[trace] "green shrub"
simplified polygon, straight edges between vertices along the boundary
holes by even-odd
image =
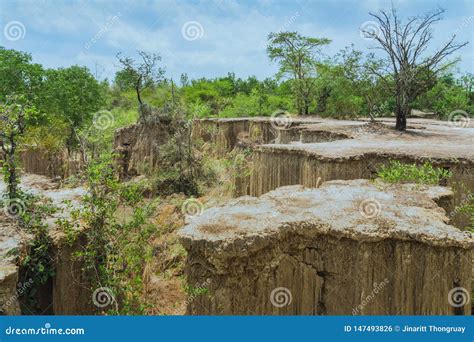
[[[428,162],[421,165],[413,164],[405,164],[395,160],[390,162],[388,165],[383,165],[378,171],[377,175],[384,181],[390,183],[411,183],[433,185],[437,185],[448,179],[453,174],[448,170],[434,167]]]

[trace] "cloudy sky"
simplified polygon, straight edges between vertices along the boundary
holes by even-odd
[[[192,78],[221,76],[232,70],[240,77],[252,75],[262,78],[273,75],[277,69],[266,57],[265,44],[268,33],[281,30],[296,31],[308,36],[329,38],[333,41],[324,52],[331,56],[346,46],[354,44],[356,48],[367,51],[374,43],[360,36],[359,28],[363,25],[371,25],[368,13],[391,6],[389,1],[375,0],[249,0],[245,1],[229,0],[174,1],[160,0],[143,0],[103,1],[93,0],[71,1],[52,1],[46,0],[24,1],[0,0],[0,46],[25,51],[32,54],[34,61],[49,67],[69,66],[74,64],[85,65],[100,77],[112,77],[117,69],[116,53],[120,51],[127,55],[134,56],[137,50],[160,53],[168,77],[178,78],[181,73],[186,73]],[[471,43],[458,53],[462,59],[460,70],[474,72],[474,0],[405,0],[394,2],[402,17],[420,14],[441,7],[446,9],[444,20],[436,25],[433,47],[439,46],[455,32],[459,40]]]

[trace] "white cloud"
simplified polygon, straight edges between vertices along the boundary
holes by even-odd
[[[141,2],[137,1],[46,1],[38,0],[3,4],[2,19],[23,21],[27,29],[26,39],[14,45],[8,42],[13,48],[24,47],[38,60],[44,61],[48,66],[64,66],[77,63],[93,67],[95,62],[105,65],[109,77],[113,76],[115,68],[115,54],[120,51],[133,56],[137,49],[160,53],[167,68],[167,75],[177,77],[184,71],[195,77],[221,75],[234,70],[239,76],[256,75],[261,78],[272,75],[276,68],[266,58],[265,44],[268,33],[282,29],[297,31],[305,35],[317,37],[327,37],[333,41],[325,50],[327,54],[333,55],[353,42],[358,49],[366,50],[371,43],[360,38],[359,27],[363,22],[370,20],[367,11],[389,6],[391,2],[371,0],[339,3],[338,2],[302,0],[287,2],[268,0],[238,2],[234,0],[205,0],[195,3],[166,0]],[[445,20],[438,24],[435,33],[435,45],[440,43],[456,28],[463,16],[474,15],[474,9],[471,2],[440,0],[444,6],[449,5]],[[191,41],[183,38],[181,31],[184,22],[199,21],[204,30],[203,38]],[[397,1],[401,15],[422,13],[427,10],[426,3],[419,4],[407,1]],[[472,69],[472,45],[463,50],[463,67]],[[468,27],[460,31],[460,40],[472,40],[473,20]],[[117,13],[121,14],[119,19],[103,29]],[[98,36],[88,49],[84,49],[85,45]]]

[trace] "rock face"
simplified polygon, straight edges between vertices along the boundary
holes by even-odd
[[[81,249],[87,242],[81,235],[72,246],[66,242],[65,234],[57,229],[56,220],[59,216],[64,217],[68,211],[58,213],[45,222],[49,228],[49,234],[52,239],[52,253],[50,262],[54,265],[55,276],[43,286],[34,283],[35,279],[29,279],[23,284],[18,283],[22,269],[18,262],[21,258],[26,256],[28,252],[27,245],[33,239],[32,235],[26,233],[17,227],[15,221],[7,216],[4,209],[0,207],[0,314],[17,315],[21,314],[20,303],[20,297],[27,287],[33,286],[37,288],[40,313],[62,315],[71,314],[94,314],[97,310],[92,301],[92,295],[88,281],[87,274],[82,269],[83,265],[74,258],[73,254]],[[21,187],[30,193],[50,198],[55,205],[66,209],[65,201],[70,201],[73,206],[78,204],[78,198],[86,193],[83,188],[63,189],[55,189],[55,184],[45,177],[34,175],[23,175],[21,179]],[[0,195],[4,190],[4,184],[0,180]],[[22,312],[28,314],[37,314],[37,312]]]
[[[321,120],[318,122],[306,123],[297,121],[298,125],[279,131],[279,143],[263,144],[256,147],[252,156],[252,168],[248,179],[240,179],[236,187],[236,193],[257,196],[282,186],[300,184],[311,187],[321,182],[338,179],[345,180],[373,177],[379,167],[391,160],[399,160],[403,162],[420,164],[428,162],[435,166],[450,170],[453,176],[446,183],[454,189],[452,208],[446,208],[452,224],[462,228],[470,223],[468,215],[455,210],[454,207],[466,204],[466,198],[474,188],[474,127],[454,128],[443,122],[432,120],[411,120],[410,133],[400,134],[390,129],[387,122],[379,122],[373,125],[360,121]]]
[[[290,127],[276,127],[269,117],[254,117],[250,118],[218,118],[196,120],[192,137],[214,142],[223,155],[239,145],[242,137],[257,138],[258,146],[253,150],[250,176],[236,178],[234,186],[236,195],[246,195],[258,196],[282,186],[300,184],[312,187],[324,181],[340,179],[345,180],[373,177],[379,167],[393,159],[400,160],[407,163],[421,163],[428,162],[451,171],[454,176],[447,181],[455,192],[451,208],[446,207],[451,223],[459,227],[466,227],[470,222],[467,214],[455,210],[455,206],[461,206],[467,203],[466,198],[474,188],[474,127],[454,127],[447,122],[425,119],[410,119],[409,133],[401,134],[391,129],[394,124],[392,119],[382,119],[373,124],[362,121],[335,120],[306,117],[292,118]],[[159,153],[159,147],[166,139],[165,131],[159,122],[146,127],[140,123],[117,131],[115,138],[115,147],[121,156],[119,160],[125,175],[143,174],[145,170],[155,169]]]
[[[271,124],[268,118],[254,118],[250,120],[247,118],[234,118],[218,119],[213,118],[209,119],[194,120],[193,138],[199,138],[207,142],[209,141],[215,143],[222,155],[232,150],[237,144],[242,136],[258,137],[262,143],[266,143],[275,142],[278,135],[278,131]]]
[[[122,128],[115,132],[114,141],[114,149],[119,156],[117,161],[121,169],[121,173],[122,177],[126,177],[140,175],[152,170],[157,166],[156,164],[159,156],[160,146],[166,142],[168,138],[167,130],[164,128],[165,123],[158,121],[145,124],[141,123]]]
[[[74,255],[77,251],[81,251],[87,241],[83,236],[79,236],[77,240],[71,246],[66,242],[64,234],[57,234],[54,238],[54,246],[55,269],[56,275],[52,281],[52,310],[55,315],[87,315],[94,314],[97,310],[92,301],[92,291],[90,288],[90,283],[91,275],[85,271],[83,263],[75,259]]]
[[[301,186],[286,186],[270,192],[260,197],[240,197],[224,206],[207,210],[180,231],[181,240],[188,253],[187,275],[190,286],[201,287],[204,283],[208,292],[189,301],[188,314],[235,315],[269,314],[273,315],[398,314],[412,315],[425,314],[443,315],[469,314],[470,308],[467,301],[461,306],[452,306],[451,296],[461,288],[471,294],[473,235],[448,225],[445,213],[436,203],[450,196],[451,192],[443,187],[418,188],[412,185],[389,186],[364,180],[326,182],[319,189],[306,189]]]
[[[19,233],[15,227],[13,222],[5,216],[2,209],[0,212],[0,315],[20,315],[19,294],[17,293],[18,275],[18,268],[16,264],[21,250],[23,249],[23,240]]]
[[[53,178],[65,178],[77,173],[81,167],[81,160],[79,154],[69,157],[66,150],[59,153],[49,153],[45,151],[37,149],[29,149],[21,152],[20,157],[22,170],[27,173],[37,174]]]

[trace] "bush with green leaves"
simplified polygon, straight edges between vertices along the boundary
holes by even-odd
[[[438,168],[427,162],[421,165],[413,164],[407,164],[393,159],[388,165],[384,165],[380,167],[377,173],[377,176],[387,183],[411,183],[431,185],[438,185],[445,182],[453,174],[449,171],[442,168]]]
[[[17,218],[17,222],[19,226],[24,232],[30,236],[26,243],[26,254],[21,256],[19,263],[20,267],[19,280],[20,284],[30,283],[32,285],[24,287],[20,295],[20,301],[23,312],[30,314],[42,314],[45,308],[41,307],[40,294],[40,289],[44,287],[55,274],[55,257],[53,251],[53,242],[49,232],[49,227],[45,222],[46,218],[50,217],[59,210],[51,204],[51,200],[42,197],[19,191],[13,205],[10,199],[3,200],[2,206],[10,205],[9,211],[12,210],[11,215]]]
[[[110,306],[103,309],[113,314],[142,314],[148,305],[143,300],[143,272],[145,265],[152,257],[152,249],[149,239],[155,233],[157,228],[149,221],[155,209],[157,201],[145,201],[143,194],[143,188],[137,183],[128,184],[120,183],[113,165],[113,156],[109,154],[97,159],[90,161],[85,170],[85,184],[89,193],[83,198],[80,208],[73,210],[69,218],[57,221],[67,236],[67,240],[71,245],[81,235],[88,242],[73,254],[74,258],[82,263],[84,273],[90,277],[91,291],[104,287],[110,290],[110,295],[114,297]]]

